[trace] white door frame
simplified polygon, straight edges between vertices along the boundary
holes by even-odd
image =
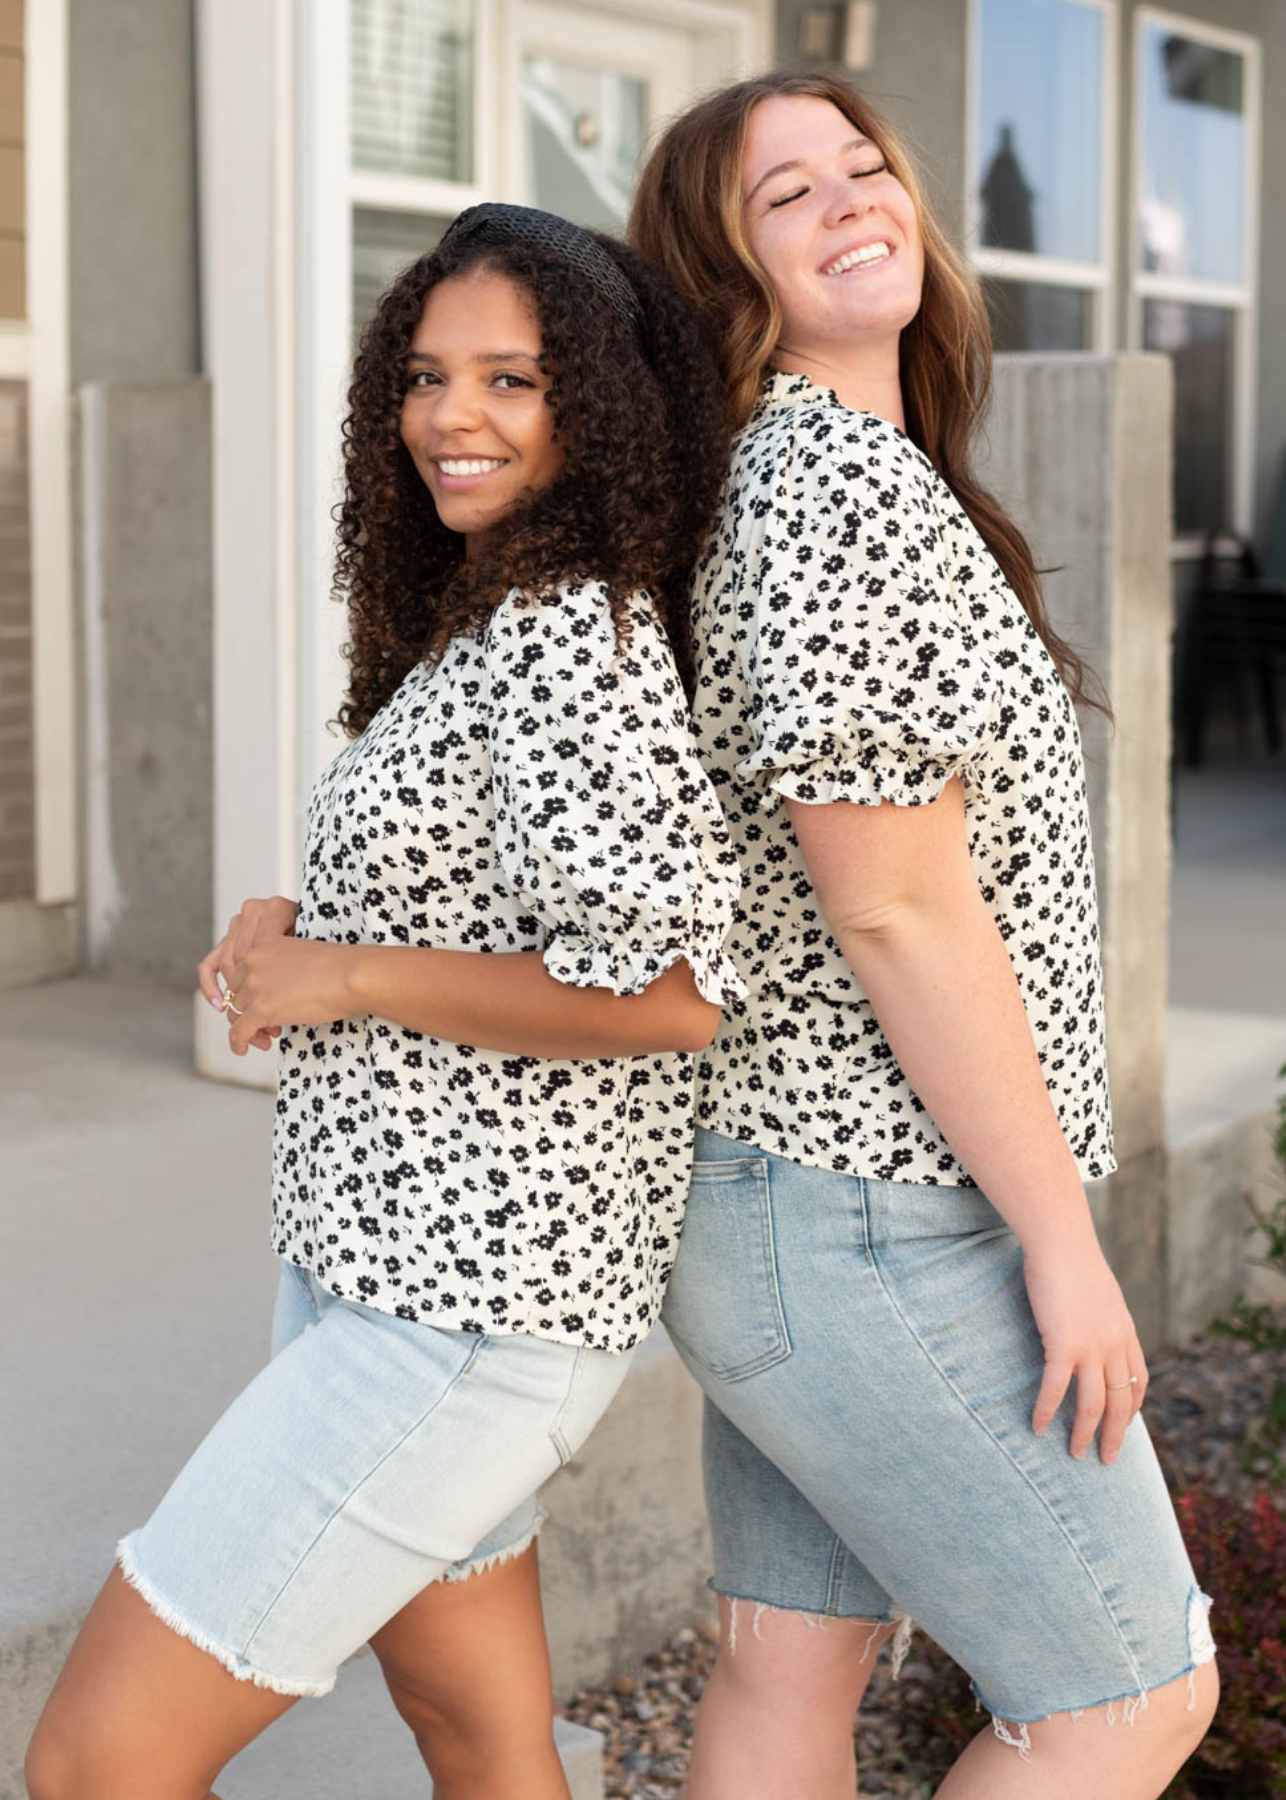
[[[214,594],[214,909],[218,929],[247,895],[298,892],[304,806],[314,775],[339,745],[325,730],[346,688],[343,611],[327,602],[333,565],[339,434],[350,355],[351,207],[356,201],[437,213],[506,194],[499,132],[479,128],[474,184],[418,183],[348,167],[348,0],[197,0],[202,299],[207,372],[212,381]],[[730,31],[742,71],[769,57],[772,23],[770,0],[594,0],[594,4],[654,22],[685,23],[711,42]],[[478,121],[501,118],[511,0],[479,0]],[[232,1057],[221,1017],[196,1001],[197,1064],[205,1075],[270,1088],[275,1067],[269,1056]]]

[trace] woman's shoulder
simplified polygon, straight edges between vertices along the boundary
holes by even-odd
[[[937,477],[930,462],[904,431],[875,413],[849,408],[829,400],[773,410],[748,424],[734,441],[733,472],[742,482],[806,483],[811,479],[828,484],[836,479],[846,483],[909,484],[919,493],[931,488]]]
[[[538,590],[513,586],[493,609],[492,624],[510,625],[516,620],[533,616],[548,625],[563,621],[570,630],[578,620],[597,623],[612,617],[612,596],[607,582],[599,578],[585,576],[564,579]],[[637,589],[626,599],[628,612],[647,618],[655,618],[655,604],[646,589]]]

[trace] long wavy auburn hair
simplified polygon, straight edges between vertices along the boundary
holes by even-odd
[[[688,581],[714,521],[730,436],[727,402],[717,360],[702,321],[656,265],[612,238],[594,232],[595,241],[623,268],[644,315],[639,329],[616,313],[582,274],[554,250],[532,243],[450,243],[425,254],[393,280],[361,334],[343,427],[344,497],[339,507],[335,591],[348,601],[350,683],[338,722],[356,737],[419,661],[437,659],[455,634],[480,629],[513,586],[533,595],[551,592],[564,580],[598,579],[605,587],[620,649],[629,641],[629,602],[640,589],[651,593],[689,695],[693,680]],[[445,527],[399,433],[408,353],[428,295],[439,282],[481,268],[509,277],[529,298],[539,319],[542,370],[552,378],[545,396],[566,459],[548,487],[524,495],[466,562],[464,537]]]
[[[972,448],[990,397],[993,356],[990,328],[980,290],[930,208],[908,151],[891,125],[844,78],[825,72],[772,72],[728,86],[701,99],[670,124],[647,159],[635,196],[628,232],[631,241],[665,268],[679,290],[703,314],[716,338],[735,427],[742,426],[751,412],[782,330],[781,308],[767,274],[749,246],[744,225],[741,164],[750,116],[759,103],[776,96],[807,96],[828,101],[876,146],[914,204],[923,244],[924,274],[920,310],[900,335],[900,371],[908,435],[930,460],[976,527],[1048,650],[1074,702],[1105,710],[1093,672],[1048,621],[1032,553],[1022,532],[972,473]]]

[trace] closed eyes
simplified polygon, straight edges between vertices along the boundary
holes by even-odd
[[[859,180],[886,172],[888,163],[883,162],[870,168],[854,170],[850,172],[850,179]],[[777,209],[803,196],[809,190],[805,187],[769,202],[769,209]]]

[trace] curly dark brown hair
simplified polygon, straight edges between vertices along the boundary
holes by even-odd
[[[391,283],[361,335],[342,433],[346,491],[337,513],[336,594],[348,597],[350,684],[338,720],[351,737],[360,733],[417,662],[435,659],[461,630],[478,631],[510,588],[542,594],[566,580],[597,579],[605,585],[619,645],[628,638],[627,603],[641,588],[652,594],[689,696],[694,685],[688,583],[713,523],[728,451],[731,420],[716,354],[696,313],[655,266],[613,237],[592,233],[629,279],[642,307],[642,325],[627,322],[557,251],[527,243],[447,243],[422,256]],[[445,527],[399,433],[408,354],[428,293],[437,283],[482,267],[517,282],[536,306],[556,436],[566,458],[550,486],[523,497],[465,565],[463,536]]]

